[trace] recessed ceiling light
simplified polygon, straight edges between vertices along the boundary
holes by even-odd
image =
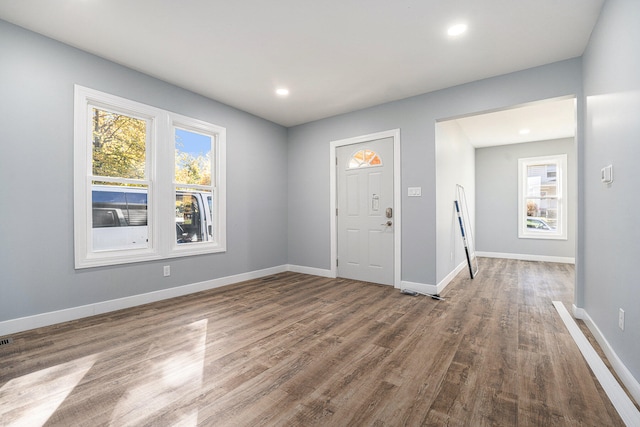
[[[276,89],[276,94],[279,96],[284,97],[289,95],[289,90],[285,88],[280,88]]]
[[[524,128],[525,129],[521,129],[519,132],[520,135],[525,135],[530,133],[530,129]]]
[[[467,30],[467,25],[465,24],[457,24],[450,27],[449,28],[447,32],[449,36],[458,36],[466,32]]]

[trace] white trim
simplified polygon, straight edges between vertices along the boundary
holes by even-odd
[[[574,304],[572,304],[572,312],[573,316],[577,319],[584,320],[587,315],[585,310],[581,308],[579,308]]]
[[[290,270],[286,264],[261,270],[239,274],[182,286],[111,300],[45,313],[0,322],[0,336],[52,325],[55,324],[136,306],[207,290],[284,272]]]
[[[152,203],[148,212],[150,223],[148,230],[149,244],[147,248],[105,252],[93,252],[92,247],[91,218],[92,212],[89,201],[91,200],[92,154],[88,147],[91,131],[89,126],[90,108],[94,107],[103,108],[146,120],[149,126],[146,144],[146,167],[145,179],[139,182],[148,185],[148,197],[152,200],[155,196],[155,167],[153,163],[156,153],[157,140],[162,121],[160,109],[75,84],[74,89],[74,170],[73,174],[74,184],[74,260],[76,269],[91,267],[152,260],[160,258],[157,241],[157,228],[153,224],[156,212]]]
[[[401,289],[407,289],[416,291],[423,294],[438,295],[445,289],[458,274],[468,266],[466,260],[461,263],[451,272],[442,280],[436,285],[419,283],[417,282],[401,281]]]
[[[433,295],[439,294],[438,286],[430,284],[424,284],[416,282],[402,281],[400,289],[406,289],[416,291],[422,294],[426,294]]]
[[[468,264],[466,260],[462,262],[452,271],[444,278],[438,283],[437,288],[440,293],[460,272],[466,268],[468,268]]]
[[[593,320],[583,308],[579,308],[573,305],[573,313],[576,318],[584,321],[587,326],[600,346],[620,379],[636,402],[640,403],[640,383],[632,374],[620,359]]]
[[[476,256],[480,257],[493,258],[515,259],[516,260],[530,261],[553,262],[558,263],[575,264],[575,257],[563,257],[542,255],[526,254],[501,253],[476,251]]]
[[[164,245],[164,257],[168,258],[211,253],[226,252],[226,128],[197,119],[167,111],[169,130],[167,134],[171,137],[171,142],[165,146],[167,160],[165,168],[172,171],[175,166],[175,134],[176,128],[209,136],[212,141],[211,150],[213,154],[210,167],[213,172],[210,185],[201,187],[213,192],[213,208],[212,217],[214,233],[214,242],[202,242],[196,245],[178,245],[172,233],[168,233],[171,237],[171,242]],[[175,196],[162,201],[164,217],[163,224],[173,230],[175,226]],[[174,192],[177,187],[188,187],[189,185],[175,182],[173,173],[171,175],[171,180],[161,184],[174,187]],[[162,175],[165,179],[169,177]],[[192,186],[196,188],[200,186]]]
[[[402,234],[401,223],[401,206],[402,194],[401,192],[400,129],[391,129],[393,130],[384,131],[330,142],[329,158],[330,180],[330,207],[329,211],[330,219],[330,249],[331,277],[337,277],[337,269],[336,265],[337,253],[337,228],[336,207],[336,198],[337,194],[336,187],[336,167],[335,160],[337,147],[392,137],[393,138],[394,154],[394,272],[394,287],[401,288],[401,268],[402,264],[401,251],[401,238]]]
[[[322,269],[295,265],[286,265],[287,271],[298,273],[306,274],[323,277],[330,278],[336,278],[332,274],[331,270]]]
[[[553,301],[553,303],[571,335],[586,361],[613,405],[626,425],[631,426],[640,426],[640,413],[631,400],[593,348],[561,301]]]

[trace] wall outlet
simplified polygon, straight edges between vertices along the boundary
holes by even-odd
[[[170,266],[168,265],[163,267],[163,271],[164,277],[166,277],[170,276]]]
[[[621,330],[624,330],[624,311],[621,307],[619,310],[619,314],[618,325]]]

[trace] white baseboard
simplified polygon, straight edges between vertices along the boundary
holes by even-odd
[[[437,285],[418,283],[419,282],[401,281],[401,289],[413,290],[423,294],[435,295],[439,295],[446,287],[461,271],[467,267],[467,262],[465,261],[460,264],[441,281]]]
[[[638,410],[606,366],[574,320],[566,309],[563,303],[559,301],[553,301],[553,303],[571,335],[586,361],[613,405],[626,425],[632,426],[636,426],[640,425],[640,413]]]
[[[415,282],[405,281],[401,281],[401,289],[412,290],[422,294],[435,295],[439,293],[436,285],[426,284]]]
[[[577,319],[584,320],[587,315],[585,310],[581,308],[579,308],[574,304],[572,304],[572,310],[573,316]]]
[[[437,287],[438,293],[442,291],[460,272],[466,268],[468,268],[468,264],[466,260],[462,262],[451,272],[441,281],[438,283]]]
[[[100,314],[185,295],[271,275],[287,271],[293,271],[286,265],[264,269],[206,281],[142,294],[75,307],[67,309],[39,314],[0,322],[0,336],[1,336],[82,318]]]
[[[566,257],[548,256],[540,255],[524,254],[502,253],[488,252],[476,251],[476,255],[479,257],[496,258],[513,259],[527,261],[533,261],[550,262],[571,264],[575,264],[575,257]]]
[[[320,269],[318,268],[309,267],[294,265],[287,265],[287,271],[318,276],[322,277],[331,278],[335,278],[331,270]]]
[[[584,321],[587,326],[600,346],[620,379],[636,402],[640,404],[640,383],[631,373],[617,355],[600,330],[593,320],[583,308],[579,308],[574,305],[573,308],[573,312],[575,317]]]

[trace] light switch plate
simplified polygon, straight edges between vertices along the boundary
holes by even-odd
[[[421,187],[408,187],[408,197],[421,197]]]
[[[612,165],[608,165],[601,169],[601,182],[603,183],[607,183],[609,184],[613,182],[613,174]]]

